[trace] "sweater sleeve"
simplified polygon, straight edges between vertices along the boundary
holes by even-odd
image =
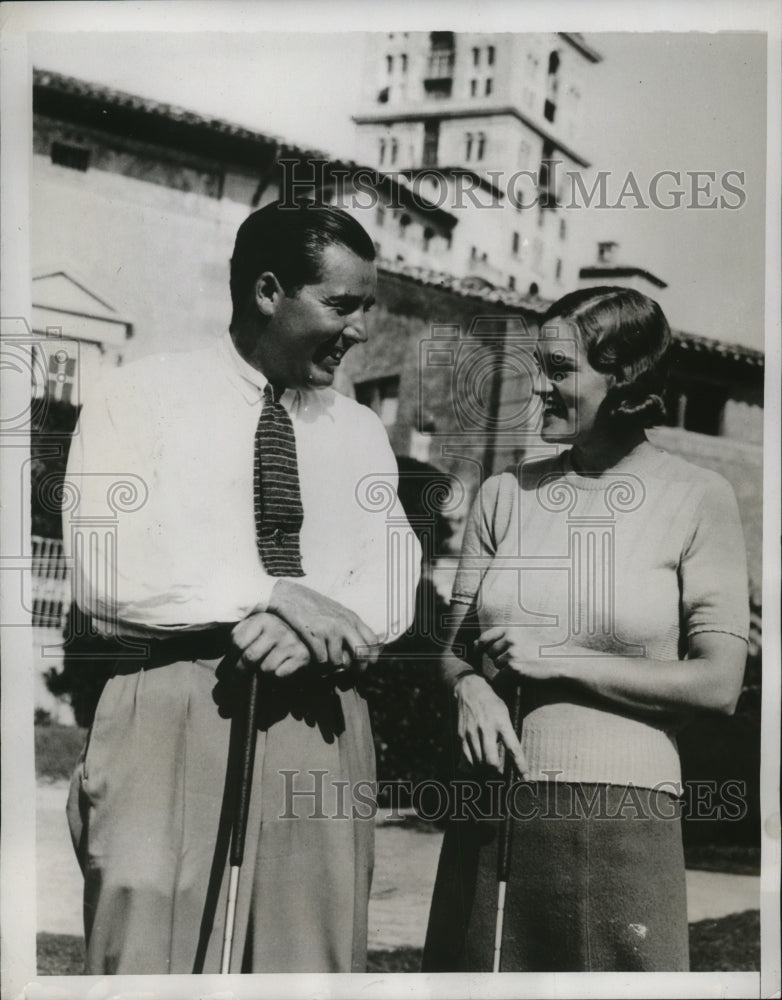
[[[498,544],[507,529],[512,513],[512,496],[516,486],[515,477],[509,472],[488,478],[480,488],[469,513],[466,523],[459,566],[455,577],[451,598],[452,602],[469,605],[474,602],[484,575],[496,553]]]
[[[730,486],[723,478],[716,475],[708,480],[695,513],[691,533],[680,560],[683,630],[688,637],[700,632],[711,631],[729,633],[747,640],[749,627],[748,581],[745,545],[736,499]]]

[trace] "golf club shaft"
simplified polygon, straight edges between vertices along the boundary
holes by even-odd
[[[495,934],[493,971],[500,971],[505,899],[510,866],[513,826],[512,812],[507,808],[500,829],[498,848],[498,898]],[[514,732],[518,737],[521,723],[521,685],[519,677],[515,687],[511,718]],[[504,781],[506,789],[510,788],[513,780],[514,760],[506,746],[505,750]]]
[[[240,868],[233,865],[230,869],[230,875],[225,929],[221,965],[221,973],[226,974],[230,972],[230,963],[235,922],[236,902]]]
[[[259,683],[259,675],[257,669],[252,669],[249,679],[246,718],[241,763],[241,771],[232,828],[230,856],[230,873],[221,967],[221,972],[226,973],[230,972],[231,952],[234,932],[240,868],[243,860],[249,809],[257,735],[256,719]]]

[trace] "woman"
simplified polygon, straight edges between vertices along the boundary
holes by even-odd
[[[496,917],[498,819],[506,807],[513,818],[513,844],[502,947],[502,971],[671,971],[688,969],[686,896],[678,798],[680,771],[674,731],[689,714],[704,710],[732,714],[740,692],[746,652],[748,605],[744,545],[735,498],[723,478],[659,450],[648,441],[644,429],[661,420],[663,364],[671,333],[659,305],[635,290],[603,287],[573,292],[552,305],[543,317],[537,348],[544,448],[518,468],[487,478],[469,516],[453,597],[453,649],[473,619],[481,632],[473,647],[483,662],[477,670],[453,654],[443,668],[458,705],[458,730],[466,760],[482,783],[482,798],[454,815],[444,838],[423,960],[425,971],[491,971]],[[503,751],[510,752],[523,778],[498,810],[498,774]],[[520,682],[523,723],[520,741],[514,733],[507,706]]]

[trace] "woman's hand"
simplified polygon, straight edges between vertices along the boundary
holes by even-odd
[[[311,658],[309,650],[294,631],[278,615],[268,612],[256,612],[249,615],[235,626],[232,632],[232,645],[238,654],[237,669],[244,670],[258,666],[263,673],[273,673],[279,677],[286,677],[309,665]]]
[[[524,655],[515,630],[511,628],[494,627],[484,631],[474,642],[475,650],[490,657],[498,668],[510,668],[528,679],[543,680],[565,679],[565,670],[567,663],[567,658],[561,656],[548,658],[530,658]]]
[[[514,731],[508,710],[502,699],[498,697],[485,679],[476,673],[465,675],[457,681],[454,692],[458,702],[458,732],[466,758],[470,764],[485,763],[501,770],[503,766],[499,746],[500,741],[511,754],[522,777],[526,779],[528,775],[527,764],[522,752],[520,743]]]

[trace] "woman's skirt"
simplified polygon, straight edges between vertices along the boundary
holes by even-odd
[[[231,716],[244,717],[246,692],[221,657],[182,641],[154,644],[144,662],[121,663],[103,691],[85,753],[74,774],[68,808],[72,836],[85,878],[84,909],[88,974],[219,972],[225,911],[231,819],[241,748],[241,729],[231,726]],[[372,811],[375,773],[374,754],[366,702],[354,688],[315,678],[300,685],[262,676],[256,757],[244,862],[240,878],[232,972],[348,972],[365,970],[368,896],[373,862],[374,826]]]
[[[506,893],[501,971],[687,971],[689,967],[685,876],[678,800],[666,793],[634,787],[542,782],[518,784],[506,804],[513,818],[511,865]],[[437,874],[424,953],[423,971],[492,971],[498,890],[497,861],[500,820],[480,817],[498,815],[496,797],[492,800],[484,783],[482,797],[471,818],[452,818],[446,831]],[[495,797],[500,786],[494,775]]]

